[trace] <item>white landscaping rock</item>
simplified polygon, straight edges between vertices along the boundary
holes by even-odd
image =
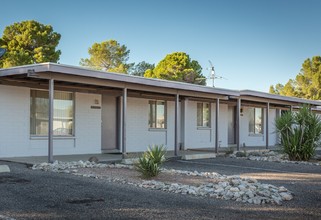
[[[283,193],[280,193],[280,195],[282,199],[282,200],[286,200],[286,201],[294,199],[292,198],[294,197],[290,194],[285,192],[281,192]]]
[[[163,169],[160,170],[164,173],[168,173],[178,175],[182,175],[200,177],[204,177],[204,183],[198,186],[194,186],[177,183],[167,183],[153,180],[147,181],[143,181],[140,183],[132,183],[125,179],[110,177],[106,178],[110,182],[118,182],[125,184],[133,185],[138,187],[180,194],[214,198],[219,198],[227,200],[232,200],[240,202],[244,202],[258,205],[271,203],[274,204],[281,205],[283,201],[287,201],[293,199],[292,194],[284,186],[278,187],[268,184],[263,184],[252,178],[242,178],[236,175],[230,176],[222,175],[215,172],[206,172],[190,171],[170,169]],[[135,167],[122,164],[98,164],[94,162],[85,161],[71,162],[65,162],[55,161],[53,164],[45,163],[37,164],[32,167],[33,170],[39,170],[78,175],[91,178],[101,178],[93,174],[82,174],[78,173],[78,168],[123,168],[132,169]],[[209,182],[205,180],[209,178]]]
[[[127,168],[131,169],[134,167],[130,166],[121,164],[104,164],[87,161],[83,161],[81,160],[77,162],[75,161],[71,162],[67,162],[55,161],[52,163],[42,163],[33,165],[32,169],[35,170],[51,171],[56,172],[66,172],[63,170],[69,170],[71,169],[73,173],[77,172],[77,168],[109,168],[107,167],[114,168]]]
[[[230,155],[231,158],[244,159],[246,159],[254,161],[266,161],[271,162],[288,163],[297,164],[312,165],[321,166],[321,162],[311,163],[313,162],[299,161],[291,161],[289,160],[287,155],[285,154],[281,154],[274,151],[264,151],[262,152],[257,151],[253,152],[250,152],[248,156],[244,157],[237,157],[236,154],[238,152],[234,152],[236,153]]]
[[[140,158],[128,158],[126,159],[122,159],[121,163],[127,165],[132,165],[136,163],[138,163],[139,159]]]
[[[10,172],[10,169],[8,165],[0,165],[0,173],[5,173]]]

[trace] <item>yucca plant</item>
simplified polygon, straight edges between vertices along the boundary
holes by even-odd
[[[277,131],[280,133],[281,142],[281,146],[284,153],[288,155],[290,160],[302,160],[306,161],[310,159],[315,153],[315,151],[319,143],[321,135],[321,122],[320,117],[311,111],[308,106],[303,106],[297,113],[289,112],[284,113],[282,116],[276,119],[275,123]]]
[[[166,158],[165,160],[166,149],[163,145],[159,146],[157,145],[152,146],[154,147],[148,147],[147,149],[138,160],[137,164],[136,162],[135,164],[135,168],[141,173],[143,177],[148,178],[154,177],[158,175],[160,172],[161,165],[165,162]]]

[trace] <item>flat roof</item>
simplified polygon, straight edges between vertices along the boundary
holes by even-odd
[[[12,76],[24,74],[28,74],[28,71],[32,70],[37,73],[44,72],[60,73],[62,74],[109,80],[121,82],[137,84],[157,87],[191,91],[198,92],[220,95],[225,95],[234,98],[250,97],[273,100],[295,103],[309,104],[317,106],[321,106],[321,101],[309,100],[300,98],[290,97],[273,94],[250,90],[233,90],[229,89],[215,88],[207,86],[197,85],[188,83],[165,80],[135,76],[125,74],[102,71],[76,66],[67,65],[54,63],[44,63],[20,66],[9,68],[4,69],[0,69],[0,77]]]
[[[268,99],[283,101],[290,102],[306,104],[309,104],[319,106],[321,105],[321,101],[304,99],[302,98],[293,97],[285,96],[274,94],[261,92],[257,91],[249,90],[241,90],[240,92],[240,96],[249,96],[261,98]]]
[[[238,96],[238,91],[226,89],[215,88],[187,83],[159,79],[142,77],[125,74],[102,71],[81,67],[52,63],[40,63],[42,64],[37,64],[21,66],[4,69],[0,69],[0,76],[9,76],[23,74],[27,74],[29,70],[33,69],[36,73],[39,72],[52,72],[80,76],[102,79],[106,79],[115,81],[131,83],[159,87],[174,89],[208,93],[223,95]]]

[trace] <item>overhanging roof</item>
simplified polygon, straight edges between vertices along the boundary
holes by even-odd
[[[91,78],[104,79],[126,83],[130,83],[143,85],[173,89],[190,91],[208,93],[214,94],[225,95],[237,96],[238,92],[234,90],[224,89],[215,88],[192,84],[151,78],[146,78],[137,76],[133,76],[125,74],[114,73],[96,70],[80,67],[66,65],[51,63],[43,63],[37,64],[15,67],[6,69],[0,69],[0,76],[9,76],[23,74],[27,74],[29,70],[34,70],[36,73],[41,72],[50,72],[71,75],[87,77]]]
[[[12,77],[21,75],[27,77],[28,71],[32,70],[36,73],[46,73],[50,74],[54,77],[55,75],[68,76],[70,81],[71,80],[76,77],[81,77],[91,79],[106,80],[117,83],[123,83],[125,87],[127,84],[138,85],[171,90],[183,91],[187,91],[196,97],[201,94],[227,96],[233,98],[240,98],[245,100],[249,100],[263,102],[268,102],[280,104],[287,104],[291,103],[295,105],[300,104],[308,104],[316,106],[321,106],[321,101],[316,101],[284,96],[249,90],[241,90],[241,91],[204,86],[180,82],[141,77],[124,74],[114,73],[89,69],[87,68],[51,63],[40,63],[42,64],[37,64],[21,66],[4,69],[0,69],[0,77]]]
[[[319,101],[305,99],[293,97],[291,97],[279,95],[267,93],[257,91],[249,90],[242,90],[240,91],[240,95],[241,99],[243,96],[245,99],[250,97],[257,98],[256,100],[262,99],[263,100],[272,100],[272,103],[274,99],[275,100],[279,101],[295,103],[300,104],[308,104],[312,105],[319,106],[321,105],[321,102]]]

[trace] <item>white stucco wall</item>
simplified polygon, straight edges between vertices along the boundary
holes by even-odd
[[[48,147],[48,142],[46,137],[30,137],[30,88],[0,85],[0,157],[34,156],[47,155]],[[54,155],[71,154],[101,153],[101,133],[102,113],[101,109],[91,108],[91,106],[101,106],[102,100],[101,95],[95,94],[75,93],[75,125],[74,123],[75,136],[67,138],[54,138]],[[126,125],[127,139],[127,152],[132,152],[145,151],[147,146],[155,144],[166,146],[168,150],[174,150],[175,120],[175,102],[171,101],[167,101],[167,129],[148,129],[148,99],[129,97],[127,107],[127,121]],[[211,103],[211,128],[197,128],[197,101],[186,100],[182,102],[185,117],[178,124],[179,128],[183,129],[179,132],[179,142],[183,144],[184,149],[211,148],[215,148],[215,103]],[[243,107],[243,116],[241,116],[240,131],[240,143],[249,146],[266,146],[265,134],[257,136],[251,136],[248,131],[249,129],[248,107]],[[219,125],[219,139],[220,147],[224,147],[228,146],[228,104],[220,104]],[[276,115],[276,109],[270,109],[269,126],[269,146],[275,145],[277,138],[274,132],[275,128],[274,122]],[[264,109],[264,121],[266,121],[266,112]]]
[[[240,143],[242,147],[244,143],[247,146],[266,146],[266,108],[263,109],[263,118],[264,123],[263,134],[253,135],[249,134],[249,107],[242,107],[243,109],[243,116],[241,116],[240,131]],[[276,140],[277,138],[275,132],[275,125],[274,123],[276,115],[276,109],[270,109],[269,114],[269,146],[272,146],[276,144]]]
[[[216,104],[211,102],[211,124],[210,128],[197,128],[197,101],[185,100],[185,120],[184,127],[185,131],[184,140],[183,139],[185,149],[210,148],[215,148],[215,127],[216,119],[215,121],[216,113]],[[219,123],[219,142],[221,147],[227,147],[228,129],[227,117],[228,115],[228,106],[225,104],[220,104]]]
[[[76,119],[75,124],[75,134],[76,140],[75,138],[77,149],[75,149],[76,153],[101,153],[101,109],[92,109],[91,106],[101,106],[101,95],[96,94],[92,94],[76,93],[75,116]],[[98,100],[99,104],[95,104],[95,100]]]
[[[7,86],[0,85],[0,157],[36,156],[43,156],[47,155],[48,149],[48,142],[46,137],[30,137],[30,88]],[[61,138],[54,138],[54,155],[73,154],[96,153],[101,153],[101,109],[91,109],[96,98],[101,104],[101,95],[89,94],[75,93],[75,137]]]
[[[29,133],[30,127],[29,123],[30,113],[30,93],[28,88],[7,86],[0,85],[0,157],[17,156],[23,156],[28,154],[30,150],[29,141]]]
[[[127,107],[127,117],[126,130],[127,134],[126,145],[126,152],[134,152],[145,151],[149,145],[163,145],[167,147],[167,150],[174,150],[174,139],[175,131],[174,133],[175,111],[174,101],[167,101],[167,129],[149,129],[148,122],[149,112],[148,99],[138,98],[128,98]]]

